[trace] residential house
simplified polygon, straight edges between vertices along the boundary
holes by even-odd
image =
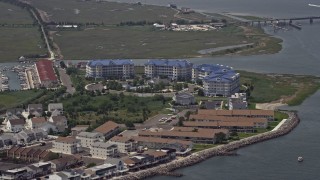
[[[107,158],[105,161],[105,163],[110,164],[116,165],[117,168],[115,173],[116,177],[118,175],[123,175],[129,171],[129,170],[123,161],[124,160],[122,160],[118,158]]]
[[[83,164],[83,160],[78,158],[74,156],[68,156],[64,155],[64,156],[57,159],[52,160],[50,161],[51,165],[51,168],[53,172],[57,172],[69,169],[73,167],[82,165]]]
[[[10,132],[14,132],[16,133],[22,131],[25,127],[25,120],[23,119],[10,119],[12,120],[8,120],[6,124],[6,129],[10,131]]]
[[[74,154],[78,153],[82,151],[82,146],[81,148],[80,140],[70,137],[58,137],[53,143],[53,148],[50,150],[53,152],[61,153],[66,154]]]
[[[81,174],[80,174],[75,171],[71,170],[72,171],[63,171],[59,172],[49,175],[49,180],[84,180],[81,178]]]
[[[33,129],[31,130],[23,130],[15,135],[14,137],[15,137],[18,143],[29,143],[33,141],[38,140],[46,139],[48,135],[44,130],[40,129]]]
[[[195,101],[196,103],[194,96],[192,94],[184,92],[181,93],[176,93],[173,97],[173,101],[176,103],[174,104],[180,105],[184,105],[182,106],[189,105],[195,104]]]
[[[96,142],[91,146],[90,150],[90,154],[95,158],[106,159],[109,157],[114,157],[118,156],[118,149],[117,145],[106,142]]]
[[[46,125],[47,123],[46,119],[43,117],[34,117],[30,119],[27,119],[27,123],[30,129],[34,129],[41,128],[41,127]]]
[[[127,153],[137,150],[137,144],[135,140],[129,137],[124,137],[126,136],[117,135],[119,136],[115,136],[108,141],[108,142],[112,144],[116,144],[118,148],[118,151],[121,153]]]
[[[224,133],[228,139],[229,131],[226,129],[208,129],[200,128],[180,127],[174,127],[174,128],[170,130],[154,131],[146,130],[148,131],[143,131],[139,132],[139,136],[146,137],[150,137],[167,138],[172,139],[187,140],[191,141],[195,143],[214,144],[216,141],[216,134],[220,133]]]
[[[0,148],[6,147],[17,144],[17,141],[15,137],[13,136],[15,135],[9,134],[4,134],[0,135]]]
[[[35,115],[33,116],[38,117],[42,116],[43,112],[43,108],[42,104],[29,104],[28,107],[27,111],[29,114],[30,115]]]
[[[90,148],[95,142],[99,141],[103,141],[104,137],[102,133],[94,132],[80,132],[76,137],[76,139],[79,139],[82,147]]]
[[[56,126],[56,131],[59,132],[64,132],[67,127],[68,129],[67,118],[64,116],[58,115],[60,116],[51,116],[48,121],[52,123]]]
[[[71,129],[71,135],[74,136],[75,136],[81,132],[85,132],[89,127],[89,125],[78,125],[74,127]]]
[[[63,104],[61,103],[52,103],[48,104],[48,112],[52,113],[51,114],[51,116],[61,116],[63,113]]]
[[[134,171],[138,170],[142,168],[144,168],[153,164],[154,160],[154,156],[146,154],[139,154],[129,157],[123,159],[123,161],[129,169],[130,171]]]
[[[120,128],[118,124],[117,124],[112,121],[107,121],[107,122],[95,129],[93,132],[98,132],[103,134],[106,140],[107,140],[116,135],[120,132]]]
[[[216,110],[224,108],[222,107],[223,105],[223,101],[217,100],[214,101],[201,101],[201,103],[199,104],[201,104],[200,108],[205,109],[214,109]]]

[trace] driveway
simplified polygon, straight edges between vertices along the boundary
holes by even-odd
[[[62,83],[63,86],[67,87],[67,93],[73,94],[75,93],[75,89],[72,85],[72,82],[69,75],[67,73],[66,75],[66,70],[62,69],[63,68],[58,68],[59,73],[60,75],[60,79]]]

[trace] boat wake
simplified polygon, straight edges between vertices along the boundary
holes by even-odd
[[[314,7],[320,7],[320,5],[312,4],[308,4],[309,6]]]

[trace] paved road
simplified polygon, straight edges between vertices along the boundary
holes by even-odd
[[[65,73],[67,72],[64,69],[60,68],[58,68],[59,73],[60,75],[60,79],[62,83],[62,86],[63,84],[66,88],[67,86],[67,92],[71,94],[74,94],[76,90],[75,89],[72,85],[72,82],[69,75]]]

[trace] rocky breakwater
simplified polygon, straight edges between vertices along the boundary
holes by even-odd
[[[261,142],[288,134],[291,131],[297,126],[300,120],[295,112],[291,112],[283,111],[289,115],[288,120],[282,124],[280,128],[274,131],[271,131],[260,134],[237,141],[231,142],[225,145],[222,145],[194,153],[187,157],[181,159],[175,160],[166,164],[164,164],[151,168],[132,173],[127,175],[116,178],[116,179],[127,180],[131,180],[144,179],[148,177],[159,175],[172,175],[174,170],[185,167],[193,165],[201,162],[209,158],[216,156],[220,156],[228,154],[232,151],[249,145]]]

